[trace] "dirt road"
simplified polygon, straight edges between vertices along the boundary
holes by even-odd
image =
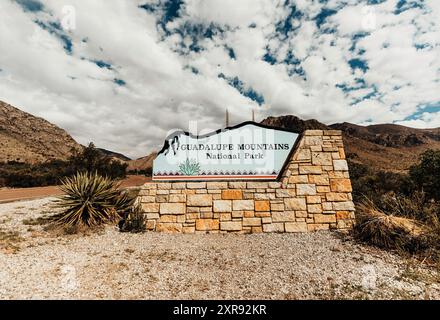
[[[0,203],[10,202],[22,200],[26,200],[42,198],[50,196],[56,196],[61,194],[61,192],[57,186],[49,186],[45,187],[23,188],[4,189],[0,189]],[[131,175],[121,182],[121,187],[126,188],[136,186],[140,186],[146,182],[151,181],[150,177]]]

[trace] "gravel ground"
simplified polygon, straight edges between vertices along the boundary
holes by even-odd
[[[31,201],[0,204],[0,299],[273,299],[440,299],[440,275],[433,269],[402,258],[394,254],[358,244],[333,232],[319,232],[307,234],[193,235],[174,235],[154,233],[133,234],[119,233],[115,227],[110,226],[101,231],[87,235],[59,235],[44,231],[41,225],[33,225],[36,218],[53,213],[50,204],[51,198]]]

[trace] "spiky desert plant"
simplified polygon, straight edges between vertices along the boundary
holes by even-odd
[[[180,172],[185,175],[197,175],[200,171],[200,165],[197,161],[193,160],[189,160],[188,157],[184,162],[179,165]]]
[[[146,217],[144,213],[140,204],[139,203],[133,206],[132,206],[126,215],[126,217],[119,222],[119,228],[121,232],[130,232],[135,233],[144,232],[146,229]]]
[[[58,224],[66,228],[79,227],[94,227],[107,222],[116,222],[133,204],[135,199],[119,189],[119,185],[117,181],[106,177],[101,176],[97,173],[79,172],[71,177],[64,178],[60,187],[64,194],[55,201],[55,206],[63,210],[52,218],[55,224]]]

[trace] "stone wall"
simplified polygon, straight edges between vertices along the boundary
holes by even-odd
[[[354,205],[352,201],[351,184],[340,130],[306,130],[299,139],[294,151],[279,181],[264,182],[260,181],[190,182],[153,182],[145,184],[140,191],[139,198],[147,218],[147,229],[162,232],[205,233],[222,233],[231,232],[248,233],[271,232],[302,232],[331,229],[346,229],[351,227],[354,219]]]

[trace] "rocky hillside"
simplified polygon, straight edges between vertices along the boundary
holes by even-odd
[[[71,153],[73,149],[82,148],[66,131],[41,118],[32,115],[22,111],[0,100],[0,161],[15,161],[32,163],[45,161],[53,159],[66,159]]]
[[[362,126],[349,123],[343,123],[327,126],[315,120],[302,120],[294,116],[289,115],[278,117],[270,117],[262,121],[263,124],[279,127],[291,129],[299,133],[306,129],[337,129],[343,131],[345,147],[347,155],[352,161],[369,165],[377,169],[392,171],[403,171],[407,169],[418,160],[418,156],[424,151],[429,148],[440,149],[440,128],[434,129],[418,129],[392,124],[382,124],[378,125]]]
[[[140,159],[132,160],[127,162],[129,166],[128,165],[128,170],[149,171],[152,169],[153,161],[157,154],[157,152],[153,152],[147,156],[139,158]]]

